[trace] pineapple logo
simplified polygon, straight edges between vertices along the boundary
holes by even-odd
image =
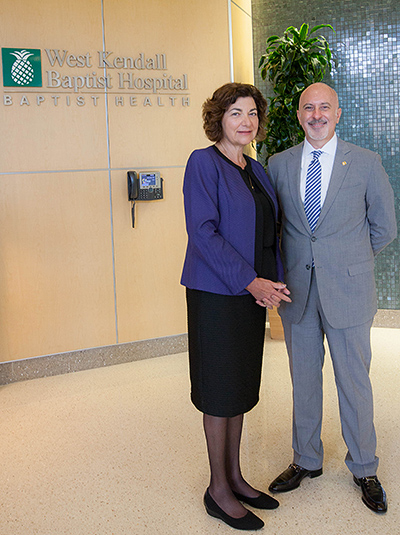
[[[24,49],[2,48],[3,80],[4,87],[42,87],[41,53],[40,49]]]

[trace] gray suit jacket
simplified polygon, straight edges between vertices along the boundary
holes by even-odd
[[[268,173],[277,194],[281,209],[282,233],[281,245],[287,285],[291,293],[292,303],[282,303],[279,310],[284,319],[292,323],[298,323],[301,319],[305,309],[312,272],[311,265],[314,258],[316,276],[321,303],[328,322],[335,328],[346,328],[364,323],[374,316],[377,307],[374,274],[374,256],[396,237],[396,222],[393,192],[379,155],[338,139],[338,145],[327,195],[314,234],[310,230],[300,195],[300,174],[303,143],[269,158]]]

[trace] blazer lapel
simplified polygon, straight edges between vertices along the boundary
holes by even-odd
[[[289,188],[293,201],[294,205],[303,224],[307,232],[310,232],[310,228],[308,222],[304,209],[304,205],[301,199],[300,192],[301,166],[302,155],[304,142],[303,142],[290,149],[290,157],[287,161],[287,169],[289,180]]]
[[[347,144],[338,137],[338,144],[330,181],[326,197],[315,230],[316,231],[323,221],[333,203],[346,176],[351,164],[351,150]]]

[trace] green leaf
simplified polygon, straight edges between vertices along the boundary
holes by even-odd
[[[298,29],[292,26],[291,26],[287,28],[286,32],[291,34],[296,37],[299,38],[299,34]]]
[[[329,24],[320,24],[322,25],[318,25],[312,28],[309,33],[311,34],[320,29],[326,27],[331,29],[335,32],[334,28]]]
[[[332,56],[328,43],[326,43],[325,46],[325,50],[328,62],[330,63],[332,58]]]
[[[309,25],[305,23],[301,26],[300,30],[300,34],[299,35],[301,40],[304,40],[306,37],[308,32],[309,26]]]

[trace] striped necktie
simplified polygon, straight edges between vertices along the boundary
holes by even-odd
[[[314,232],[321,210],[321,188],[322,168],[319,159],[323,151],[319,150],[312,150],[313,158],[307,170],[305,192],[304,207],[306,215],[311,231]]]

